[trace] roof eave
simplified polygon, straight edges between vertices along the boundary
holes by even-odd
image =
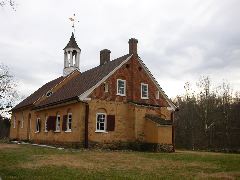
[[[66,99],[59,101],[43,105],[39,106],[35,106],[35,107],[31,109],[36,110],[38,110],[48,108],[53,106],[62,104],[68,102],[72,101],[77,100],[78,103],[80,101],[77,95],[76,97],[75,97],[71,97],[73,98]]]
[[[162,89],[151,73],[144,63],[143,62],[139,56],[138,57],[139,61],[142,66],[147,73],[148,75],[152,80],[158,89],[164,97],[168,103],[170,107],[167,108],[170,110],[176,111],[178,109],[176,105],[171,101]]]
[[[127,62],[131,59],[132,55],[129,55],[127,59],[125,60],[112,71],[96,84],[86,91],[80,95],[78,96],[79,100],[84,101],[94,90],[95,89],[99,86],[105,81],[113,74],[121,67]]]

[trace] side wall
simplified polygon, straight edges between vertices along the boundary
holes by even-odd
[[[89,140],[91,142],[106,143],[110,143],[119,141],[124,142],[131,142],[135,140],[134,131],[134,121],[132,117],[133,116],[132,111],[127,103],[119,102],[106,101],[92,100],[89,104]],[[96,130],[96,114],[101,112],[103,112],[109,115],[115,115],[115,129],[114,131],[102,132],[95,132]]]
[[[171,126],[159,126],[151,121],[145,119],[145,114],[155,114],[161,116],[168,116],[168,111],[166,111],[162,108],[151,108],[142,106],[138,106],[131,104],[122,102],[104,101],[97,100],[93,100],[89,102],[89,142],[104,144],[103,143],[129,142],[136,142],[134,141],[149,143],[157,143],[172,144],[171,136],[172,132]],[[115,131],[100,132],[96,132],[96,114],[103,112],[109,115],[115,115]]]
[[[29,113],[30,114],[32,113],[29,107],[28,109],[27,109],[20,111],[13,112],[11,119],[10,135],[10,139],[18,139],[27,140],[28,138],[28,128],[31,128],[31,122],[28,121],[29,117]],[[15,129],[14,126],[14,117],[15,119]],[[22,125],[23,123],[23,127]]]
[[[28,110],[13,112],[13,114],[11,124],[10,137],[11,139],[28,140],[27,133],[27,120],[29,113],[31,114],[30,133],[30,140],[34,142],[44,143],[59,144],[59,143],[64,144],[79,143],[83,143],[84,139],[85,127],[85,104],[83,103],[73,103],[75,104],[71,104],[59,107],[49,109],[40,111],[32,111]],[[57,112],[61,116],[60,125],[61,132],[47,131],[45,131],[45,121],[46,117],[51,116],[57,116]],[[66,132],[62,130],[63,115],[67,115],[68,111],[72,113],[72,132]],[[21,115],[22,113],[27,115],[26,116],[24,120],[24,128],[19,128],[19,127],[17,123],[16,124],[16,128],[13,128],[13,117],[16,116],[16,119],[21,119]],[[38,117],[40,118],[41,126],[40,132],[36,132],[36,120]],[[17,133],[18,129],[19,129],[19,133]]]

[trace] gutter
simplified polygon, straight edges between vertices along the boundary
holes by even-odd
[[[79,97],[71,97],[73,98],[66,99],[59,101],[47,104],[39,106],[34,107],[32,110],[37,110],[50,107],[51,106],[57,105],[71,101],[77,100],[75,101],[77,102],[81,101],[77,98]]]

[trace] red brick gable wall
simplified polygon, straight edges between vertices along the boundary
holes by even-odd
[[[159,97],[159,99],[156,99],[156,93],[158,89],[155,85],[151,79],[142,67],[137,58],[133,56],[130,60],[119,69],[111,76],[105,81],[108,85],[108,92],[104,92],[104,83],[102,84],[93,91],[89,97],[93,99],[97,99],[113,101],[124,101],[122,102],[132,101],[138,103],[148,104],[155,105],[164,106],[168,106],[168,104],[161,94],[160,92]],[[117,79],[121,79],[126,80],[126,96],[122,96],[116,95],[117,93]],[[148,85],[148,94],[149,98],[147,99],[141,99],[141,83],[149,84]]]

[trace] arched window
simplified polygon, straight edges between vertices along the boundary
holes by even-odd
[[[106,120],[107,116],[106,113],[97,113],[96,116],[96,132],[106,132],[107,122],[107,118]]]
[[[96,117],[96,131],[94,132],[106,132],[107,126],[107,113],[105,109],[101,108],[97,110]]]
[[[61,118],[59,113],[57,113],[56,118],[56,125],[55,132],[60,132],[60,118]]]
[[[68,112],[67,117],[67,131],[72,131],[72,113],[70,112]]]
[[[39,133],[41,128],[40,125],[41,127],[40,121],[40,117],[37,117],[36,122],[36,129],[35,133]]]
[[[77,54],[77,51],[75,50],[74,49],[72,53],[73,61],[73,66],[76,66],[76,60],[77,56],[76,58]]]

